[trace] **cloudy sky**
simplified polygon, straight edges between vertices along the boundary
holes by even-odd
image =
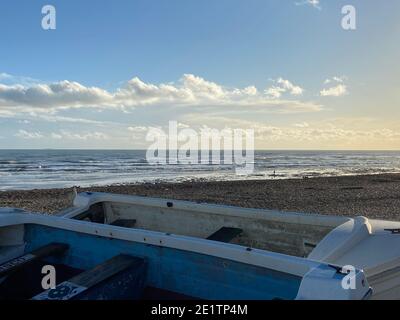
[[[337,0],[209,0],[195,1],[173,0],[142,0],[94,1],[60,0],[42,1],[6,0],[0,4],[0,148],[147,148],[145,136],[149,127],[165,128],[173,120],[197,130],[202,127],[255,129],[257,149],[400,149],[400,144],[400,2],[396,0],[373,1]],[[57,30],[44,31],[41,27],[41,9],[44,4],[53,4],[57,11]],[[357,30],[347,32],[341,28],[342,7],[348,4],[355,6],[357,13]]]

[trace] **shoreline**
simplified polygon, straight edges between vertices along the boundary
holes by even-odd
[[[357,175],[352,176],[320,177],[301,179],[284,179],[217,181],[194,181],[167,183],[140,183],[78,188],[78,192],[88,191],[127,194],[213,203],[255,208],[261,208],[285,211],[326,214],[331,215],[358,216],[362,215],[371,218],[400,221],[400,174],[391,174]],[[44,189],[0,191],[0,207],[14,207],[36,212],[51,214],[71,206],[73,187],[63,189]]]

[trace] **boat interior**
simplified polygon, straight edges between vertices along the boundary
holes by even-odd
[[[349,219],[340,217],[324,217],[320,219],[317,215],[292,213],[284,213],[268,210],[243,208],[206,204],[200,204],[183,201],[159,199],[131,196],[121,196],[120,200],[102,201],[90,204],[85,210],[76,210],[66,215],[71,218],[76,219],[128,228],[142,229],[231,243],[247,247],[260,249],[300,257],[307,257],[317,245],[328,233]]]
[[[13,219],[25,219],[23,223],[1,224],[8,217],[0,214],[0,300],[19,300],[23,299],[44,300],[128,300],[221,299],[295,299],[302,277],[293,273],[279,271],[268,268],[201,253],[146,243],[142,238],[141,242],[132,240],[140,231],[125,229],[114,233],[114,228],[68,219],[27,214],[9,216]],[[45,266],[50,266],[56,270],[56,282],[52,288],[44,290],[43,282],[50,284],[50,278],[45,278],[52,271],[43,271]],[[151,239],[149,233],[143,232],[152,242],[161,243],[161,239],[174,237],[160,234],[160,238]]]
[[[189,300],[195,298],[167,290],[160,289],[146,285],[146,273],[147,265],[145,259],[130,255],[118,254],[106,260],[87,270],[73,266],[64,261],[68,253],[69,245],[62,243],[51,243],[10,260],[0,266],[0,300],[106,300],[124,299],[133,300],[159,300],[168,299]],[[42,285],[44,276],[42,270],[50,264],[56,271],[56,287],[52,290],[44,290]]]
[[[118,254],[87,270],[72,266],[62,261],[68,253],[69,246],[63,243],[49,243],[49,244],[14,259],[0,266],[0,300],[113,300],[118,299],[137,300],[141,299],[148,300],[190,300],[195,298],[174,292],[153,287],[146,284],[146,259],[129,255]],[[44,290],[42,286],[43,278],[43,268],[50,264],[56,271],[57,280],[56,287],[52,290]],[[123,282],[123,287],[119,286]]]

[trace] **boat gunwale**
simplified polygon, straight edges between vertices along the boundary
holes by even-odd
[[[250,219],[262,219],[277,222],[311,225],[335,228],[340,225],[353,219],[348,217],[324,215],[320,214],[291,212],[256,208],[250,208],[219,204],[199,203],[183,200],[168,199],[131,195],[112,194],[96,192],[86,192],[77,194],[74,200],[74,206],[58,213],[57,216],[71,218],[89,209],[92,205],[103,202],[129,204],[160,208],[167,210],[184,210],[212,214]],[[173,207],[169,208],[166,204],[172,201]]]

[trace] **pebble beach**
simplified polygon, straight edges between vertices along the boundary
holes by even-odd
[[[78,192],[90,191],[137,195],[194,201],[199,202],[231,205],[243,207],[272,209],[289,212],[303,212],[313,214],[320,214],[350,216],[363,216],[371,218],[400,221],[400,174],[382,174],[376,175],[347,176],[300,179],[274,180],[215,181],[210,182],[190,181],[179,183],[143,183],[84,188],[78,188]],[[72,205],[73,188],[65,189],[48,189],[5,191],[0,192],[0,207],[14,207],[47,214],[53,214]]]

